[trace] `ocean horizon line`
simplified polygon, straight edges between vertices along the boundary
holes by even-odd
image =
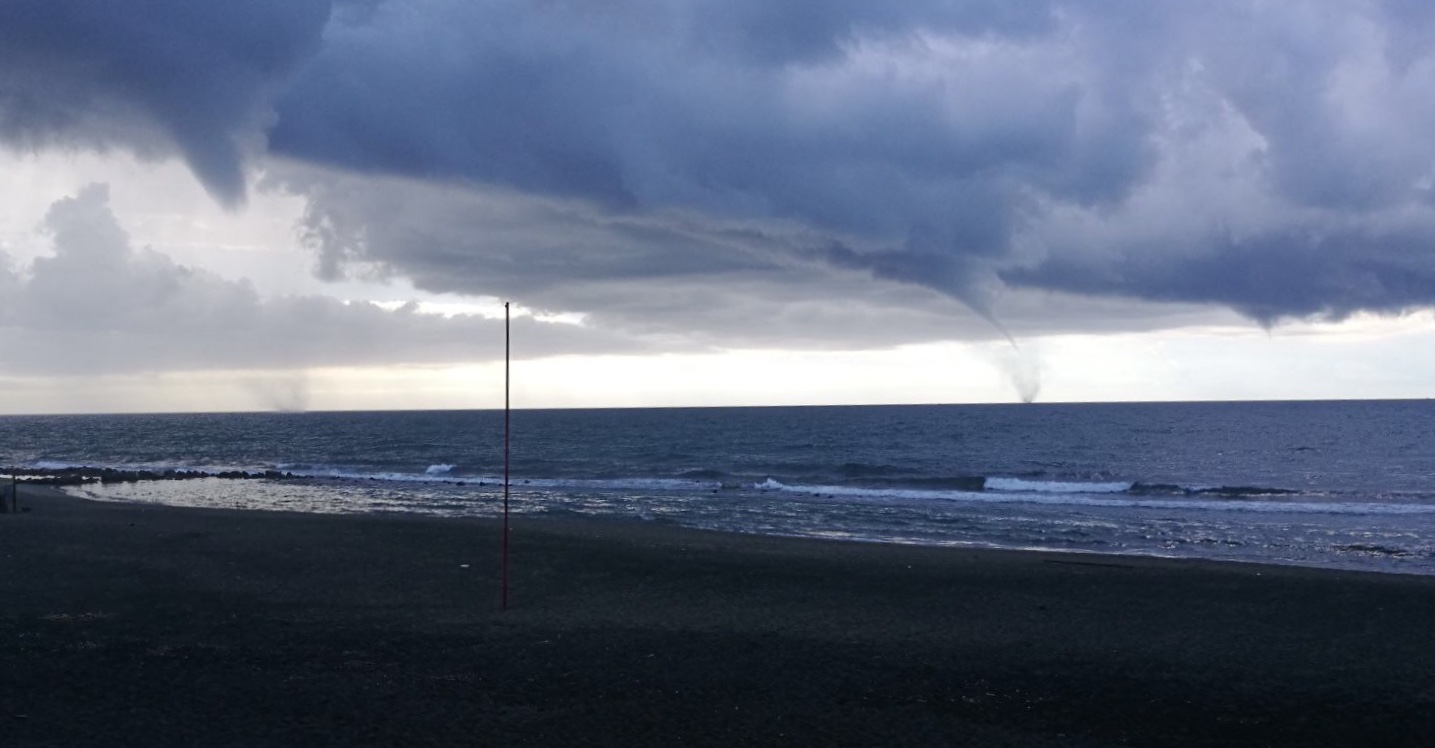
[[[928,407],[1037,409],[1051,407],[1094,406],[1252,405],[1334,404],[1345,403],[1426,403],[1435,401],[1435,397],[1348,397],[1344,398],[1252,398],[1169,400],[1063,400],[1028,402],[1017,401],[981,402],[907,402],[675,405],[512,406],[511,410],[515,412],[665,411],[817,409],[836,408],[897,408]],[[115,416],[267,415],[431,413],[503,412],[503,406],[490,407],[334,409],[318,408],[261,408],[237,410],[187,410],[157,411],[137,410],[56,412],[47,411],[0,413],[0,418]]]

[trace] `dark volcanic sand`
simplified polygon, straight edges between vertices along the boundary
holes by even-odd
[[[488,521],[244,513],[93,503],[33,490],[23,500],[33,511],[0,516],[0,740],[4,746],[530,745],[1431,745],[1435,716],[1435,578],[1127,558],[901,547],[712,534],[648,524],[516,518],[513,531],[511,609],[498,611],[498,526]]]

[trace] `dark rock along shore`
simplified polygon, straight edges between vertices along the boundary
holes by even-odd
[[[39,468],[31,467],[9,467],[0,469],[0,476],[24,477],[26,483],[35,485],[62,486],[80,485],[91,482],[107,482],[116,483],[167,480],[188,480],[206,478],[239,479],[264,479],[275,480],[296,478],[292,473],[277,470],[255,471],[232,470],[224,471],[185,470],[179,469],[155,470],[124,469],[93,467]]]

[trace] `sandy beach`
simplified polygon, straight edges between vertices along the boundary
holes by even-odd
[[[27,489],[20,500],[29,512],[0,515],[0,732],[6,746],[357,745],[1427,745],[1435,719],[1435,578],[1123,557],[890,546],[707,533],[648,523],[517,518],[513,524],[510,608],[499,610],[499,527],[490,521],[218,511],[88,502],[43,489]]]

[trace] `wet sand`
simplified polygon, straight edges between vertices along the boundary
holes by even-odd
[[[508,745],[1152,745],[1428,745],[1435,725],[1435,578],[1137,558],[904,547],[732,535],[611,521],[514,518],[510,609],[499,610],[499,526],[491,521],[238,512],[95,503],[32,488],[21,496],[28,513],[0,515],[0,742],[7,746]]]

